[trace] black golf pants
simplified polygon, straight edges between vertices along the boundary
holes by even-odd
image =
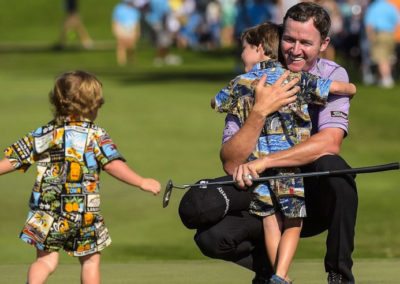
[[[197,229],[195,236],[195,241],[203,254],[209,257],[231,261],[259,273],[268,266],[263,243],[263,233],[262,220],[246,213],[251,199],[251,192],[239,190],[231,185],[227,186],[209,186],[203,189],[193,188],[187,191],[180,202],[179,213],[184,225],[191,229]],[[347,281],[354,282],[354,278],[351,271],[353,263],[351,257],[354,247],[355,226],[358,202],[357,191],[353,176],[346,175],[342,176],[326,176],[305,178],[305,189],[307,216],[304,220],[302,232],[302,237],[308,237],[316,235],[328,229],[326,245],[325,268],[327,272],[332,271],[342,274]],[[302,168],[302,172],[311,172],[350,168],[341,157],[334,155],[322,157],[316,161]],[[227,180],[233,177],[227,176],[216,180]]]

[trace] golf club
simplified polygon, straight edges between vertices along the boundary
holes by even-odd
[[[394,162],[394,163],[372,166],[356,168],[325,171],[302,173],[297,174],[285,175],[266,176],[254,179],[251,180],[254,182],[259,182],[276,179],[294,178],[301,177],[329,176],[334,176],[350,174],[354,174],[369,173],[385,171],[392,170],[396,170],[400,168],[399,162]],[[214,182],[201,181],[200,183],[194,184],[174,185],[172,180],[168,180],[163,197],[163,208],[167,207],[169,203],[173,188],[182,189],[188,189],[192,187],[206,188],[209,185],[221,185],[234,184],[235,182],[234,180]]]

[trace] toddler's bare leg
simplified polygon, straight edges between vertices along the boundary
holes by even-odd
[[[58,252],[49,252],[37,250],[37,257],[35,261],[31,265],[28,271],[28,284],[40,284],[45,283],[50,274],[54,272],[58,264],[59,254]]]
[[[277,263],[276,270],[276,274],[282,278],[287,279],[288,277],[288,272],[292,261],[295,254],[300,236],[302,225],[302,218],[294,218],[290,219],[285,217],[283,224],[284,224],[283,232],[279,246],[278,258]]]
[[[282,224],[281,217],[280,213],[273,214],[275,215],[268,216],[263,219],[264,235],[266,249],[269,260],[275,272],[276,267],[278,251],[281,240],[282,232]]]
[[[96,253],[85,256],[83,256],[79,258],[81,265],[81,283],[84,284],[100,284],[100,264],[101,254],[99,253]]]

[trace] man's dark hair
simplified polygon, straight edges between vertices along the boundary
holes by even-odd
[[[301,2],[288,9],[284,18],[283,24],[285,25],[288,18],[290,18],[296,21],[302,22],[306,22],[312,18],[314,23],[315,28],[319,31],[322,39],[325,39],[328,35],[331,25],[331,21],[330,17],[328,13],[324,8],[317,4],[310,2]]]

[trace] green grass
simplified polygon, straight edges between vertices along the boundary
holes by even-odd
[[[163,283],[166,284],[202,284],[206,283],[213,284],[237,284],[250,283],[254,275],[249,271],[226,262],[209,260],[205,261],[172,261],[137,261],[129,263],[109,263],[103,264],[101,268],[102,278],[102,283],[109,284],[130,284],[134,283],[145,284]],[[400,264],[400,260],[363,260],[357,262],[354,267],[354,272],[357,279],[357,283],[364,284],[393,284],[397,278],[397,271]],[[290,275],[296,284],[316,284],[325,283],[326,275],[323,270],[321,262],[316,260],[299,260],[294,263]],[[65,283],[79,283],[79,276],[80,270],[79,265],[67,264],[62,264],[49,279],[48,284]],[[23,283],[28,265],[0,265],[0,272],[2,275],[2,283]]]
[[[100,111],[97,123],[106,128],[131,166],[143,175],[158,178],[164,185],[170,177],[177,183],[193,182],[201,178],[219,176],[223,174],[218,156],[224,117],[213,112],[209,107],[210,98],[233,77],[234,57],[230,51],[193,53],[189,51],[179,51],[184,60],[183,66],[155,68],[151,63],[154,51],[144,42],[139,47],[135,63],[122,69],[116,65],[114,51],[106,48],[84,51],[77,49],[69,49],[63,52],[50,51],[49,47],[57,37],[62,14],[59,2],[39,0],[23,5],[5,1],[0,3],[0,16],[3,23],[0,27],[0,80],[1,84],[0,101],[0,148],[4,148],[29,131],[51,119],[47,95],[57,74],[72,69],[83,69],[95,73],[103,83],[106,103]],[[210,261],[203,257],[193,242],[193,231],[187,230],[181,223],[176,209],[183,191],[174,191],[170,205],[165,210],[161,206],[161,197],[152,197],[102,174],[102,207],[114,244],[103,252],[105,283],[121,283],[133,274],[138,275],[139,283],[157,283],[156,277],[170,278],[170,283],[224,283],[226,278],[232,283],[248,283],[251,275],[246,271],[227,263]],[[358,175],[359,203],[354,256],[356,273],[359,283],[390,283],[400,256],[399,189],[400,179],[398,171]],[[400,104],[399,85],[394,89],[386,90],[358,85],[358,93],[352,101],[350,132],[343,144],[342,155],[352,166],[356,167],[400,161],[400,134],[398,108]],[[0,269],[8,278],[17,273],[18,280],[3,283],[22,283],[27,264],[34,258],[34,250],[23,243],[17,237],[27,214],[27,204],[35,172],[33,168],[27,174],[16,173],[0,177],[2,196],[0,200]],[[293,270],[300,283],[320,283],[324,278],[322,262],[325,250],[325,235],[301,240]],[[95,0],[82,1],[82,13],[95,40],[111,41],[108,15],[114,2],[108,0],[94,9],[89,9]],[[79,268],[75,259],[63,256],[61,261],[64,265],[53,277],[62,277]],[[11,5],[19,14],[9,13]],[[381,273],[383,281],[373,282]],[[29,21],[29,25],[19,19]],[[370,262],[363,259],[376,259]]]

